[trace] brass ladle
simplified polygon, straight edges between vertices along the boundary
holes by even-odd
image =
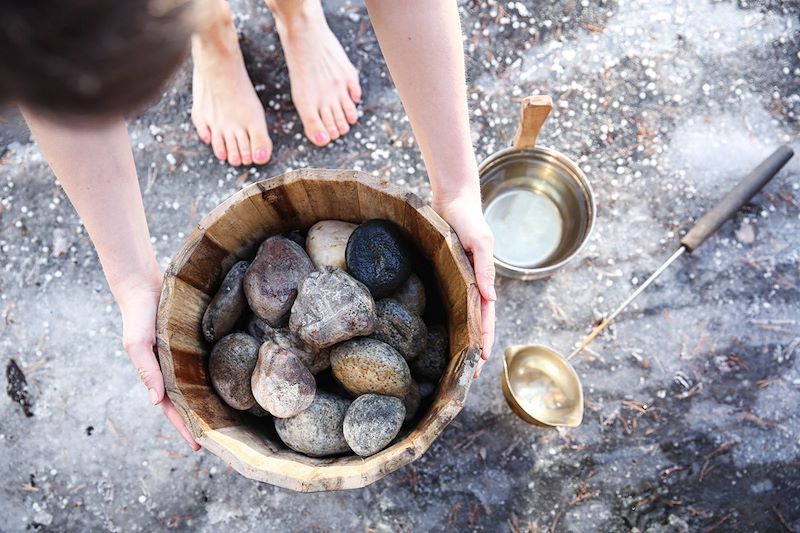
[[[795,153],[788,145],[780,147],[724,196],[720,202],[704,215],[681,240],[681,246],[639,287],[626,300],[591,331],[566,358],[547,346],[539,345],[523,345],[511,346],[505,351],[502,381],[504,395],[511,409],[521,418],[530,424],[546,427],[566,426],[575,427],[582,423],[584,401],[580,379],[572,366],[568,361],[584,349],[634,300],[645,290],[674,262],[685,253],[691,253],[731,217],[775,176]]]

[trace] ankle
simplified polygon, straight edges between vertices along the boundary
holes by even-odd
[[[233,54],[238,48],[238,38],[232,18],[231,8],[225,0],[209,2],[201,23],[192,37],[192,46],[193,52],[198,50],[209,50],[221,54]]]
[[[323,24],[327,24],[321,4],[319,0],[267,0],[267,4],[271,11],[275,20],[277,32],[282,35],[289,35],[300,33],[306,29],[311,25],[319,24],[320,20]]]

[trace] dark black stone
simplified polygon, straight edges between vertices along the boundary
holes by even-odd
[[[361,224],[351,235],[346,248],[346,262],[350,274],[367,286],[375,299],[386,297],[393,293],[411,275],[411,254],[409,248],[398,227],[389,221],[374,219]]]

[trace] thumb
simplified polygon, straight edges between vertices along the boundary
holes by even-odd
[[[154,353],[152,342],[144,341],[133,341],[135,342],[125,343],[125,349],[134,365],[141,380],[149,391],[150,399],[153,405],[158,405],[163,400],[165,392],[163,378],[159,365]]]

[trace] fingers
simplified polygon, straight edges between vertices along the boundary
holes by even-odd
[[[163,401],[165,392],[164,389],[163,377],[157,360],[154,353],[152,341],[144,341],[125,342],[125,349],[132,361],[142,382],[148,390],[151,402],[156,405]]]
[[[477,284],[483,298],[493,301],[497,300],[496,291],[494,286],[495,280],[495,270],[493,252],[493,237],[490,235],[483,238],[480,243],[472,247],[473,261]]]
[[[495,332],[495,302],[492,300],[481,298],[481,316],[482,344],[481,359],[478,364],[473,378],[478,378],[482,368],[485,363],[489,358],[491,354],[494,342]]]
[[[176,428],[179,433],[194,451],[198,451],[201,447],[192,436],[173,404],[169,398],[165,398],[161,405],[163,412],[172,425]]]

